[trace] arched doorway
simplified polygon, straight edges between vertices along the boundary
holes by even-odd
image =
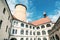
[[[12,38],[9,40],[18,40],[16,38]]]
[[[59,40],[59,37],[56,33],[55,38],[56,36],[56,40]]]

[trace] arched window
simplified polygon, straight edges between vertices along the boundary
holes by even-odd
[[[28,40],[28,38],[25,39]]]
[[[43,40],[47,40],[47,38],[43,38]]]
[[[20,40],[24,40],[22,37]]]
[[[24,30],[21,30],[21,34],[24,34]]]
[[[29,27],[32,28],[32,26]]]
[[[24,27],[24,25],[25,24],[21,23],[21,26]]]
[[[59,40],[59,37],[56,33],[55,38],[56,36],[56,40]]]
[[[16,38],[12,38],[9,40],[18,40]]]
[[[37,35],[40,35],[40,32],[37,32]]]
[[[38,38],[38,40],[41,40],[41,38]]]
[[[37,29],[40,29],[38,26]]]
[[[42,31],[42,35],[45,35],[46,33],[46,31]]]
[[[32,28],[35,29],[35,27]]]
[[[45,28],[45,26],[43,25],[41,25],[41,28]]]
[[[49,24],[47,24],[46,27],[51,27],[51,25]]]
[[[28,35],[28,30],[26,30],[26,35]]]
[[[26,25],[26,28],[28,28],[28,25]]]

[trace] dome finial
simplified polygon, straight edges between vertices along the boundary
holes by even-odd
[[[46,12],[46,11],[43,12],[44,18],[46,18],[47,17]]]

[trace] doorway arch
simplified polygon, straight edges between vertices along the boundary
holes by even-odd
[[[16,38],[12,38],[9,40],[18,40]]]
[[[56,36],[56,40],[59,40],[59,37],[56,33],[55,38]]]

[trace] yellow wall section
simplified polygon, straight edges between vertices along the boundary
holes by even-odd
[[[14,17],[22,21],[26,21],[26,8],[25,7],[21,5],[17,5],[14,11]]]

